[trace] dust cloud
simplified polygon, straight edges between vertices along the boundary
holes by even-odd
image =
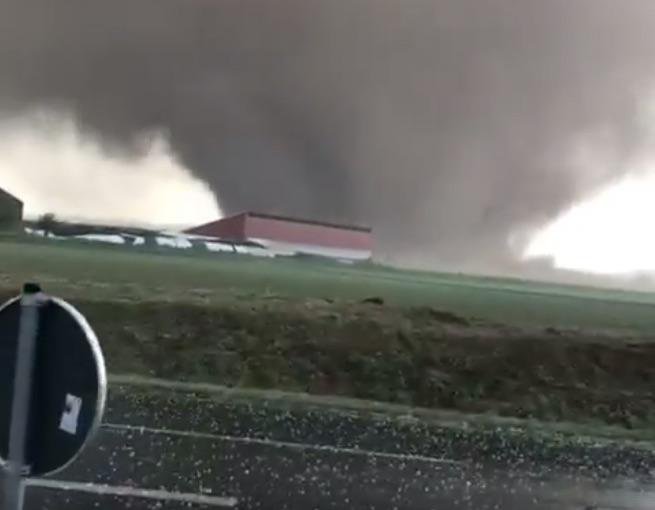
[[[640,279],[642,284],[650,282],[651,289],[655,287],[655,239],[650,233],[655,211],[655,102],[651,97],[650,101],[645,101],[639,115],[642,140],[638,147],[622,163],[622,167],[629,169],[628,174],[620,176],[607,185],[565,210],[548,225],[531,238],[525,253],[527,260],[550,258],[556,268],[588,273],[631,276]],[[613,157],[602,149],[612,148],[612,144],[597,144],[593,151],[589,150],[580,152],[577,157],[586,167],[611,164]]]
[[[127,157],[105,152],[96,141],[80,133],[73,120],[60,113],[52,112],[39,112],[0,122],[0,185],[25,201],[25,216],[35,218],[42,214],[53,212],[63,218],[121,225],[145,224],[171,226],[185,226],[213,219],[221,213],[214,195],[205,183],[193,177],[189,170],[183,167],[171,153],[166,140],[161,134],[155,133],[148,137],[142,136],[140,154]]]
[[[5,0],[0,6],[0,114],[18,115],[27,108],[54,107],[70,114],[85,135],[97,138],[106,154],[138,155],[143,134],[154,130],[164,133],[181,165],[211,186],[226,213],[252,209],[371,225],[376,233],[380,258],[423,267],[500,272],[515,272],[530,234],[578,200],[631,170],[623,163],[645,142],[638,115],[655,84],[655,6],[651,0],[406,0],[351,0],[344,2],[321,0],[112,0]]]

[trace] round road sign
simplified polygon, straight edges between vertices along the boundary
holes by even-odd
[[[73,461],[99,426],[104,408],[106,393],[106,377],[104,361],[96,336],[84,317],[71,305],[60,299],[46,296],[44,303],[40,305],[29,408],[29,416],[25,454],[25,471],[32,476],[41,476],[61,470]],[[21,309],[20,298],[14,298],[0,308],[0,462],[4,463],[8,456],[11,414]]]

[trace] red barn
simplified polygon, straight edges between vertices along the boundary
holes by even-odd
[[[234,241],[255,241],[274,251],[285,253],[301,253],[348,259],[366,260],[371,257],[373,245],[372,230],[366,227],[345,225],[252,212],[245,212],[192,228],[186,231],[191,234]]]

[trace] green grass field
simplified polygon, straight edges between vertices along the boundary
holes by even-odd
[[[296,299],[312,298],[353,301],[379,296],[392,306],[430,306],[462,315],[507,324],[560,327],[629,330],[646,334],[655,331],[655,294],[637,293],[446,274],[402,271],[369,265],[351,267],[342,264],[311,260],[273,260],[244,256],[195,253],[182,254],[177,250],[149,252],[120,247],[74,244],[69,241],[49,242],[6,240],[0,243],[0,284],[6,288],[19,286],[23,280],[41,281],[50,291],[92,299],[144,299],[184,301],[204,300],[218,303],[235,299],[273,297]]]
[[[288,259],[280,260],[168,250],[146,250],[55,241],[6,238],[0,241],[0,300],[15,295],[23,281],[39,281],[48,292],[71,300],[88,318],[100,337],[110,372],[183,381],[351,397],[438,409],[555,421],[572,421],[588,424],[608,424],[649,431],[655,423],[655,312],[654,295],[468,276],[402,271],[370,265],[349,266],[325,261]]]

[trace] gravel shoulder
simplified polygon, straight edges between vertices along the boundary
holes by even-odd
[[[599,429],[594,431],[574,425],[563,426],[537,425],[515,420],[479,420],[472,416],[448,416],[432,414],[427,410],[403,409],[399,406],[381,406],[374,403],[332,400],[327,402],[316,397],[247,391],[233,391],[207,386],[185,386],[170,382],[143,379],[133,380],[121,376],[112,378],[105,427],[130,425],[137,432],[143,427],[193,432],[214,437],[242,437],[293,444],[305,444],[424,458],[442,459],[474,465],[528,472],[544,478],[555,472],[559,475],[591,476],[597,479],[622,477],[649,478],[655,468],[655,440],[630,439]]]

